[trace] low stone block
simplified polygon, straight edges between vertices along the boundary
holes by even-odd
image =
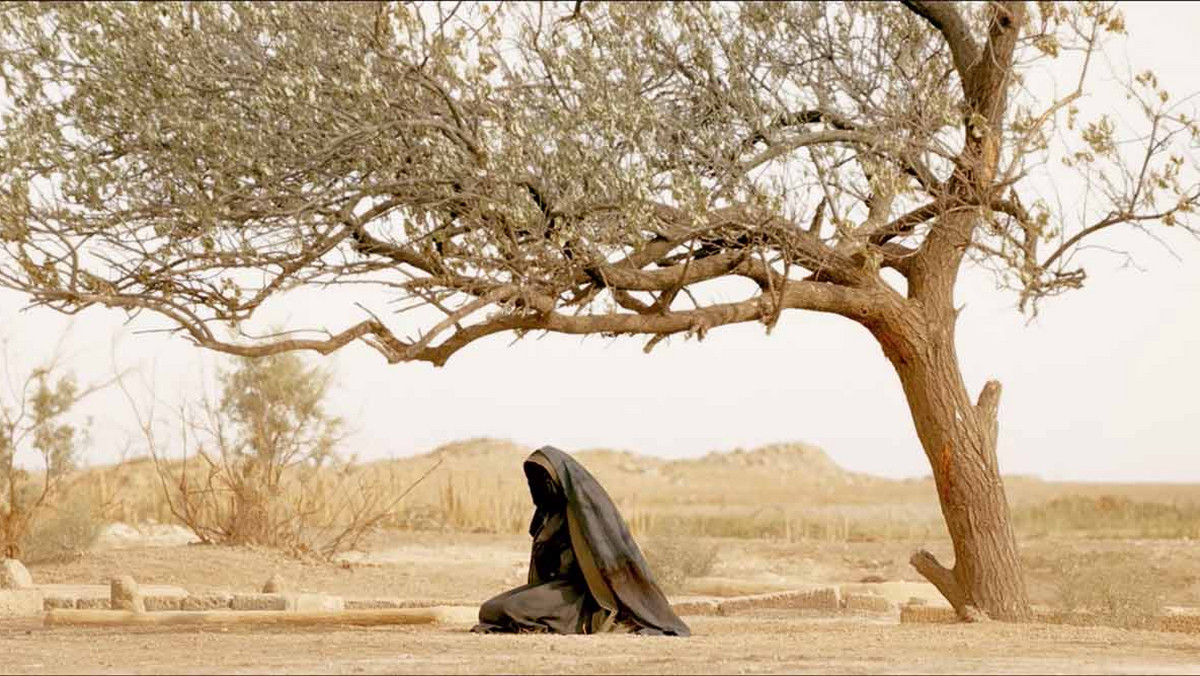
[[[34,586],[43,593],[45,608],[108,609],[114,608],[111,602],[111,585],[63,584],[44,584]],[[158,610],[179,609],[179,604],[188,594],[183,588],[167,585],[138,585],[138,594],[142,599],[144,608],[146,599],[153,598],[158,599],[154,602]]]
[[[251,610],[266,610],[303,612],[322,611],[339,611],[345,608],[344,601],[341,597],[323,594],[303,593],[294,594],[234,594],[230,606],[234,611]]]
[[[36,616],[44,612],[44,598],[41,590],[31,589],[9,589],[0,591],[0,618]]]
[[[952,608],[939,606],[905,604],[901,608],[900,619],[901,623],[951,624],[960,621],[956,613]]]
[[[4,558],[0,563],[0,589],[12,590],[19,589],[29,589],[34,587],[32,578],[25,566],[18,560],[10,558]]]
[[[195,595],[190,595],[182,599],[180,606],[181,610],[190,611],[199,611],[226,610],[230,609],[233,597],[231,593],[220,592],[214,593]]]
[[[719,614],[726,615],[750,609],[798,609],[836,611],[840,609],[840,594],[837,588],[830,587],[811,590],[778,592],[731,598],[720,602],[718,608]]]
[[[893,581],[880,583],[854,583],[839,585],[839,590],[843,599],[852,594],[868,594],[885,597],[895,606],[900,606],[915,598],[924,599],[928,605],[948,606],[941,595],[933,585],[927,582],[901,581]]]
[[[287,610],[302,612],[337,611],[344,610],[345,606],[343,597],[324,594],[306,593],[286,594],[284,596],[287,600]]]
[[[266,610],[283,611],[288,609],[287,599],[282,594],[274,594],[255,593],[251,594],[233,594],[230,606],[234,611],[260,610]]]
[[[77,599],[73,597],[49,596],[45,596],[43,604],[45,610],[58,609],[73,609],[77,608]]]
[[[390,609],[413,608],[427,608],[439,606],[459,606],[464,602],[460,600],[415,599],[397,598],[351,598],[343,598],[343,609]]]
[[[720,612],[720,602],[716,600],[689,600],[676,602],[672,604],[672,608],[677,615],[701,616],[716,615]]]
[[[1200,615],[1182,614],[1173,614],[1160,617],[1157,622],[1157,627],[1160,631],[1193,633],[1200,633]]]
[[[183,599],[176,596],[143,596],[145,611],[177,611],[181,609]]]
[[[867,594],[848,594],[844,600],[846,610],[884,613],[891,612],[893,607],[889,600],[879,595]]]
[[[347,609],[395,609],[404,607],[401,600],[397,599],[377,599],[349,598],[344,600],[344,607]]]

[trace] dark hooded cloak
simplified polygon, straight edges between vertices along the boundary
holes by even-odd
[[[531,454],[523,466],[536,509],[529,531],[533,539],[527,584],[492,598],[480,608],[480,623],[473,631],[488,632],[541,631],[559,633],[598,633],[612,631],[688,636],[691,632],[674,611],[652,577],[645,560],[613,502],[599,482],[575,459],[555,447],[546,446]]]

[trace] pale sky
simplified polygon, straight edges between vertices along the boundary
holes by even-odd
[[[895,477],[929,474],[897,378],[876,343],[861,327],[839,318],[791,311],[768,338],[759,324],[714,329],[703,343],[674,340],[643,356],[642,340],[531,336],[511,346],[512,336],[493,337],[464,349],[440,370],[424,364],[388,365],[366,346],[352,346],[327,359],[338,377],[331,407],[357,430],[344,450],[368,459],[424,452],[446,442],[477,436],[505,437],[530,446],[553,444],[568,450],[605,447],[675,458],[791,440],[819,444],[844,468]],[[990,377],[1003,381],[999,456],[1003,471],[1063,480],[1200,482],[1200,450],[1196,422],[1200,413],[1200,243],[1182,236],[1168,237],[1181,261],[1147,237],[1124,232],[1103,243],[1132,251],[1143,270],[1122,267],[1118,257],[1093,256],[1085,289],[1046,302],[1038,319],[1030,324],[1015,310],[1013,294],[994,291],[988,274],[969,271],[960,287],[959,355],[972,394]],[[204,386],[203,372],[223,359],[163,334],[131,335],[130,330],[161,328],[167,323],[147,315],[127,326],[120,311],[93,309],[76,318],[68,336],[73,368],[85,382],[111,373],[110,343],[115,339],[118,364],[157,374],[158,395],[169,400]],[[1144,3],[1124,5],[1130,38],[1111,52],[1140,70],[1150,67],[1176,96],[1200,91],[1200,56],[1194,46],[1200,3]],[[0,290],[0,330],[20,364],[33,365],[70,325],[66,317],[44,310],[21,311],[22,297]],[[135,428],[125,397],[115,389],[94,396],[80,412],[94,417],[94,446],[85,458],[91,463],[112,461]],[[282,301],[271,315],[295,326],[340,328],[357,315],[346,311],[354,295],[324,292]],[[1104,78],[1097,78],[1089,106],[1105,104]]]

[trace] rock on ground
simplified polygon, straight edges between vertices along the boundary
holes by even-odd
[[[128,610],[138,612],[146,611],[145,603],[137,583],[131,576],[126,575],[112,578],[110,602],[112,610]]]
[[[25,566],[18,560],[10,558],[5,558],[0,563],[0,589],[29,589],[33,587],[33,583],[32,578]]]
[[[276,594],[288,591],[286,583],[283,577],[277,572],[276,572],[267,580],[262,588],[262,593],[269,593]]]

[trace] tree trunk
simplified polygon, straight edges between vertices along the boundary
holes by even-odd
[[[964,620],[996,619],[1018,622],[1032,618],[1006,496],[997,460],[997,411],[1001,385],[994,380],[987,383],[975,404],[971,402],[961,375],[953,341],[954,311],[940,321],[927,323],[913,314],[884,330],[874,330],[900,377],[919,437],[930,462],[942,511],[955,550],[954,567],[946,569],[928,551],[917,551],[909,562],[938,588]]]

